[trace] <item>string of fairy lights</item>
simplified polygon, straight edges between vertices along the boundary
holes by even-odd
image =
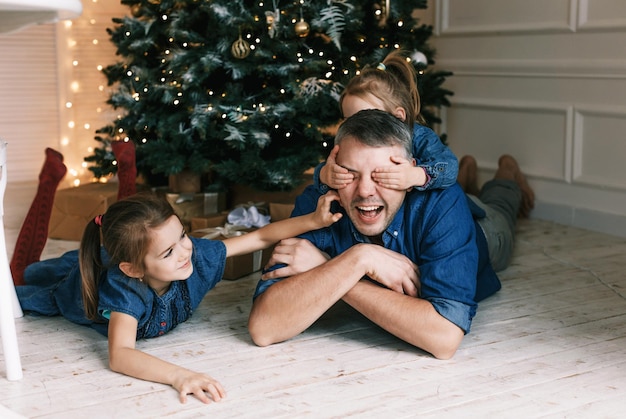
[[[80,17],[62,22],[57,27],[59,67],[60,123],[60,145],[68,171],[63,183],[69,186],[78,186],[83,183],[97,182],[107,182],[111,177],[97,179],[88,169],[89,163],[84,161],[84,157],[94,152],[95,143],[95,129],[110,123],[112,119],[121,117],[107,105],[108,93],[106,85],[107,81],[101,70],[115,58],[115,48],[109,41],[106,29],[114,16],[123,16],[129,9],[118,2],[89,0],[83,2],[83,11]]]

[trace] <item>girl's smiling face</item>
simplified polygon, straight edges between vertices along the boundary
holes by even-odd
[[[186,280],[193,272],[193,266],[191,262],[191,257],[193,248],[192,243],[180,221],[177,216],[172,216],[164,223],[150,232],[150,244],[144,260],[145,271],[143,276],[143,280],[160,295],[167,291],[171,282],[178,280]]]

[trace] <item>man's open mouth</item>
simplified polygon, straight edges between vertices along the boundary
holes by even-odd
[[[357,206],[356,208],[359,212],[362,217],[367,218],[373,218],[377,216],[383,209],[385,207],[381,206]]]

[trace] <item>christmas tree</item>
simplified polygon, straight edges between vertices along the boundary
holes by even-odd
[[[113,19],[115,26],[108,31],[121,60],[102,70],[115,90],[107,103],[121,111],[121,117],[99,130],[96,139],[100,144],[86,160],[95,164],[90,168],[98,178],[115,172],[115,159],[109,143],[119,140],[134,141],[137,152],[137,168],[140,173],[170,175],[188,169],[200,173],[210,173],[216,185],[241,184],[264,190],[289,190],[301,183],[303,172],[325,158],[333,142],[331,128],[341,120],[338,101],[343,85],[365,65],[380,62],[391,50],[399,48],[408,53],[419,74],[418,84],[422,97],[422,112],[428,124],[437,123],[436,108],[449,105],[447,97],[452,93],[441,87],[449,72],[430,70],[435,52],[427,44],[433,27],[422,24],[414,17],[415,8],[425,8],[427,1],[405,0],[282,0],[121,0],[130,7],[131,16]]]

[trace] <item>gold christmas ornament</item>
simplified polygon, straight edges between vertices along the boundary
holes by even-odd
[[[295,32],[298,37],[302,37],[303,38],[308,36],[310,29],[310,27],[308,23],[302,19],[300,21],[295,24]]]
[[[231,53],[235,58],[240,59],[244,59],[249,55],[251,51],[249,43],[246,41],[239,34],[239,38],[232,44],[231,49]]]

